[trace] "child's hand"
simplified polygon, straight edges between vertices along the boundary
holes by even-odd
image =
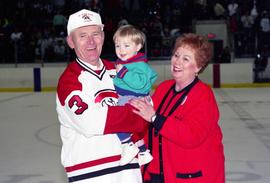
[[[116,72],[118,72],[122,69],[123,65],[121,64],[117,64],[115,65],[116,69]]]

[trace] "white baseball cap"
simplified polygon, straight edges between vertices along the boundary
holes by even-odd
[[[70,15],[69,18],[67,26],[67,31],[68,35],[75,29],[81,27],[91,25],[96,25],[101,26],[102,30],[104,26],[102,23],[100,15],[98,13],[88,10],[84,9]]]

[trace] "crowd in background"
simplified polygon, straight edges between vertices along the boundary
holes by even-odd
[[[270,24],[269,20],[270,2],[261,0],[247,0],[243,1],[237,0],[149,0],[58,0],[18,0],[14,2],[3,0],[0,3],[0,63],[29,62],[51,62],[68,61],[73,55],[72,51],[67,48],[65,40],[66,34],[66,26],[68,15],[82,8],[90,9],[100,13],[105,26],[104,30],[106,35],[103,51],[103,57],[111,59],[115,59],[112,37],[118,26],[129,23],[134,25],[144,31],[147,37],[147,43],[144,49],[150,58],[157,57],[162,58],[170,55],[174,39],[180,34],[188,32],[192,32],[192,27],[194,20],[214,20],[218,19],[225,20],[228,24],[230,39],[230,45],[223,50],[230,54],[233,50],[236,56],[254,56],[258,50],[268,50],[270,39]],[[266,54],[270,51],[264,51]]]

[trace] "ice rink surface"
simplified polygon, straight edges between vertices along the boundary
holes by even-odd
[[[66,183],[65,174],[60,161],[60,157],[61,143],[59,135],[59,125],[55,108],[55,92],[43,92],[39,93],[29,92],[18,93],[0,93],[0,183]],[[214,90],[221,114],[220,121],[224,137],[223,142],[225,147],[226,169],[226,183],[270,183],[270,88],[223,88]]]

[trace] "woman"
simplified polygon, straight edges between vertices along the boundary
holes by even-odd
[[[174,79],[165,81],[158,86],[152,97],[152,102],[149,102],[147,98],[131,101],[131,105],[136,108],[135,112],[151,123],[152,128],[149,129],[149,136],[146,140],[154,158],[150,164],[145,168],[146,172],[150,174],[151,179],[151,183],[225,183],[224,168],[224,156],[222,140],[222,133],[218,124],[219,114],[218,107],[213,93],[209,86],[197,78],[198,74],[202,72],[207,66],[212,55],[211,51],[212,47],[206,38],[198,35],[189,33],[179,37],[176,41],[171,60],[171,72]]]

